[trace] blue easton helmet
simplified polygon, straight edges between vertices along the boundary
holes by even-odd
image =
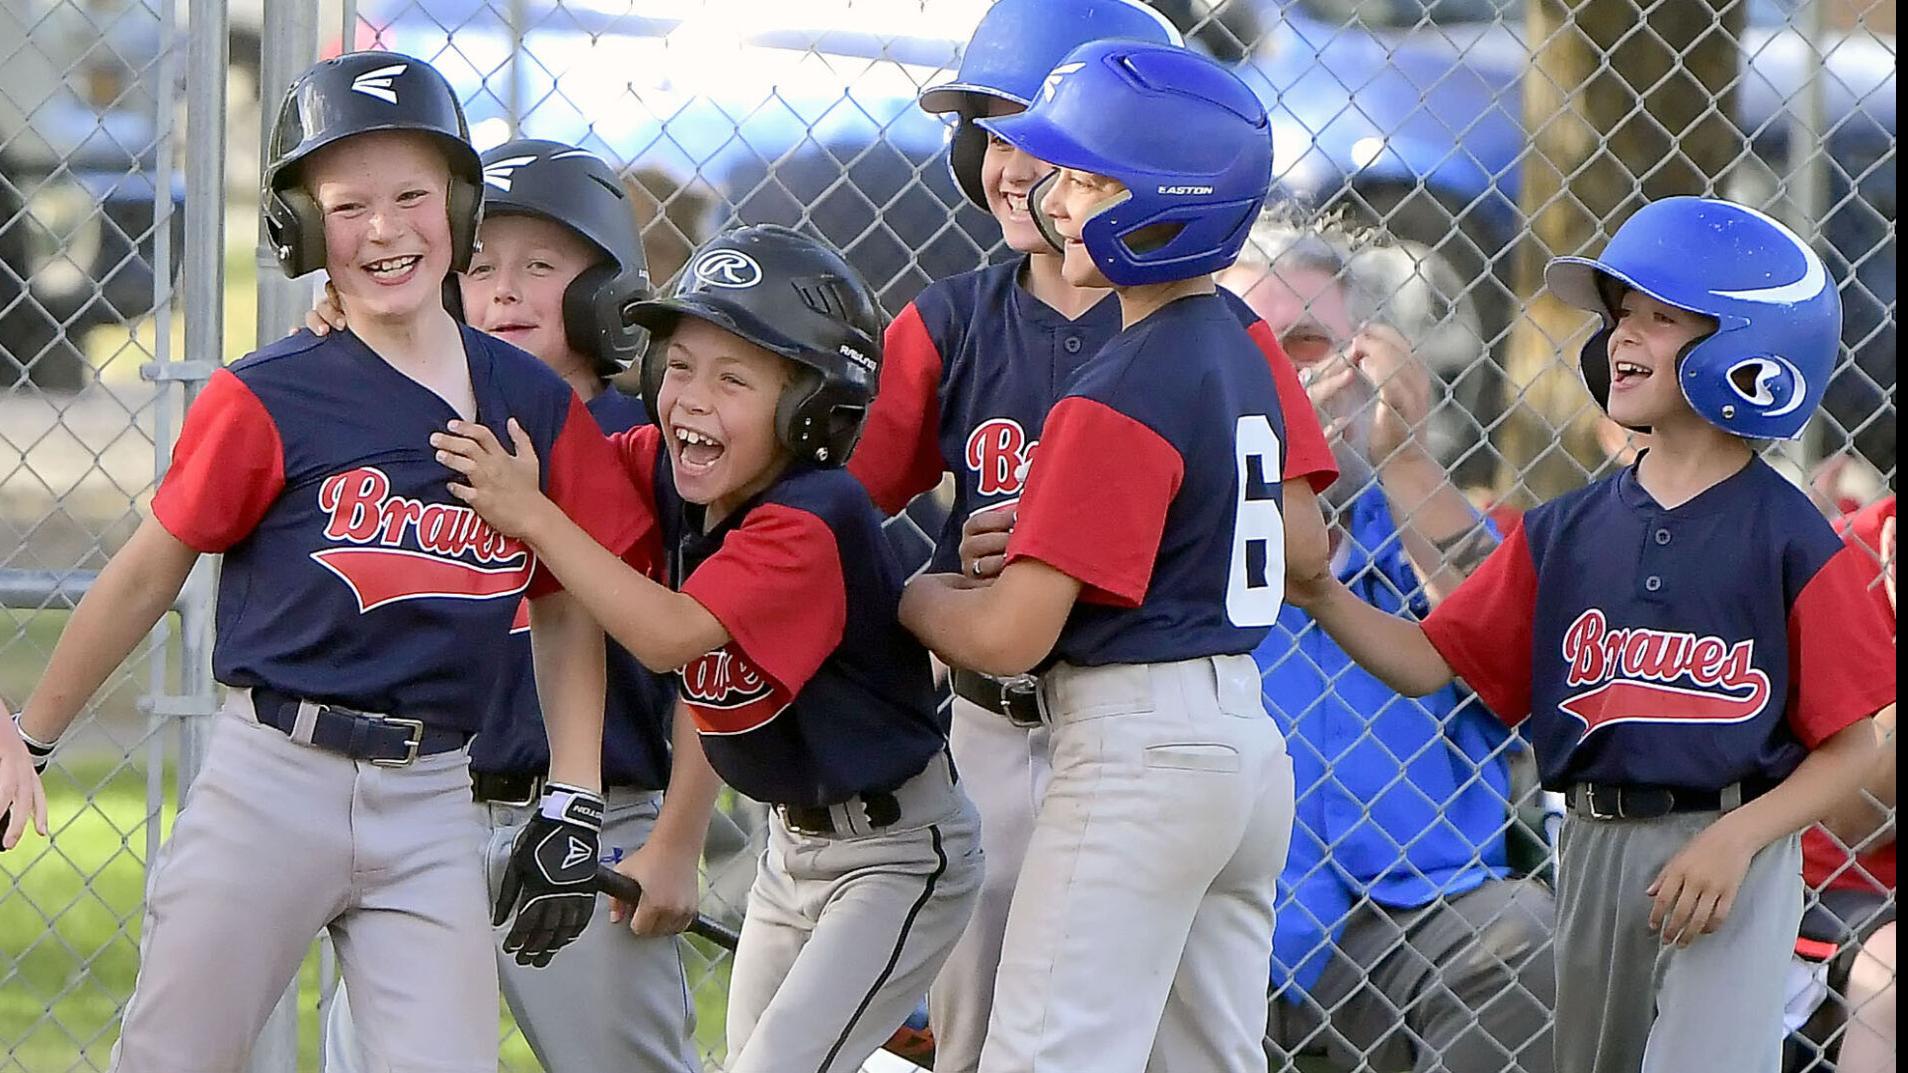
[[[1678,361],[1678,384],[1693,410],[1713,425],[1740,437],[1782,439],[1797,437],[1821,402],[1838,356],[1842,314],[1838,291],[1819,256],[1791,230],[1760,212],[1726,200],[1675,196],[1644,206],[1617,230],[1600,258],[1564,257],[1553,260],[1545,271],[1548,286],[1563,302],[1601,314],[1605,326],[1582,349],[1582,375],[1599,404],[1607,407],[1610,379],[1608,343],[1615,324],[1610,283],[1633,289],[1667,304],[1716,318],[1718,330],[1688,347]]]
[[[991,98],[1029,107],[1051,69],[1072,49],[1095,40],[1124,39],[1174,45],[1183,43],[1179,31],[1163,15],[1137,0],[998,0],[981,20],[964,49],[954,81],[931,87],[920,95],[919,104],[926,112],[956,116],[948,147],[948,169],[967,198],[985,211],[987,206],[979,175],[988,137],[973,121],[986,114]]]
[[[1268,193],[1272,166],[1272,131],[1262,104],[1244,83],[1219,64],[1182,47],[1103,40],[1075,49],[1049,74],[1038,101],[1020,115],[979,120],[979,125],[1043,161],[1120,180],[1128,190],[1095,209],[1082,226],[1082,239],[1091,258],[1110,282],[1121,287],[1163,283],[1218,271],[1234,262]]]

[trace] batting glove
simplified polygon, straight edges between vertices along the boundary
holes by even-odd
[[[557,783],[549,783],[538,811],[516,838],[493,910],[493,926],[501,926],[516,908],[516,920],[501,947],[523,965],[541,968],[582,933],[592,916],[596,894],[594,881],[599,855],[599,838],[606,806],[604,798],[593,791]]]

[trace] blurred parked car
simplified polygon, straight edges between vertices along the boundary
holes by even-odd
[[[896,309],[932,277],[980,264],[995,238],[991,224],[957,195],[938,159],[944,129],[912,105],[921,86],[945,77],[987,0],[386,0],[362,0],[357,47],[384,47],[431,59],[467,99],[476,140],[494,145],[514,132],[575,142],[713,191],[717,218],[809,223],[847,251]],[[1495,339],[1511,319],[1508,251],[1524,226],[1517,207],[1518,163],[1527,146],[1519,81],[1530,62],[1522,31],[1525,0],[1235,0],[1218,8],[1225,21],[1194,42],[1240,66],[1271,112],[1280,191],[1324,206],[1345,201],[1445,255],[1475,286],[1484,333]],[[1824,237],[1847,289],[1849,335],[1860,365],[1832,388],[1831,406],[1846,425],[1881,411],[1893,374],[1895,119],[1893,37],[1837,34],[1822,42],[1829,177]],[[1780,174],[1813,46],[1790,26],[1795,0],[1749,0],[1737,118],[1755,153]],[[1892,466],[1892,421],[1874,421],[1866,444],[1883,469]],[[1154,0],[1183,24],[1210,13],[1209,0]],[[1461,400],[1489,421],[1492,399],[1460,392]]]
[[[175,266],[183,234],[183,185],[178,175],[157,160],[154,144],[158,101],[171,108],[173,95],[154,87],[161,38],[156,15],[132,0],[0,0],[0,388],[28,375],[42,388],[69,389],[83,385],[86,370],[77,348],[82,334],[98,324],[143,316],[152,310],[155,188],[171,199]]]

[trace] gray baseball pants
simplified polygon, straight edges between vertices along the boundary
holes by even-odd
[[[330,931],[344,976],[359,999],[359,1029],[386,1062],[376,1073],[495,1073],[497,979],[478,853],[484,832],[471,796],[467,752],[458,750],[420,759],[406,767],[381,767],[302,744],[254,721],[247,693],[236,691],[212,727],[208,754],[155,868],[147,900],[139,977],[127,1006],[112,1068],[119,1073],[240,1073],[259,1032],[321,928]]]
[[[637,938],[624,922],[609,921],[610,898],[597,900],[593,919],[583,935],[540,969],[523,966],[498,949],[496,961],[505,999],[528,1045],[546,1073],[596,1073],[625,1070],[643,1073],[686,1073],[700,1069],[693,1041],[694,1012],[676,937]],[[608,805],[601,844],[607,862],[632,853],[646,842],[657,818],[660,794],[612,789],[606,795]],[[325,1036],[327,1073],[369,1073],[378,1067],[367,1056],[347,995],[348,987],[340,986],[330,1007]],[[489,883],[488,900],[494,900],[517,834],[535,812],[535,806],[485,805],[490,832],[482,856]],[[496,931],[497,942],[507,933],[508,925]]]
[[[943,754],[895,792],[901,818],[884,828],[869,827],[865,811],[855,801],[831,808],[838,835],[817,835],[790,830],[779,811],[771,811],[770,839],[756,877],[733,966],[727,1013],[728,1073],[852,1073],[887,1040],[916,1007],[968,922],[983,877],[975,810],[953,778],[951,766]]]
[[[1080,668],[1062,663],[1041,677],[1043,715],[1052,729],[1052,776],[1041,801],[1009,915],[989,1034],[981,1061],[982,1073],[1264,1073],[1265,989],[1272,946],[1275,881],[1286,857],[1294,811],[1294,779],[1279,729],[1264,711],[1257,668],[1249,656],[1231,655],[1164,663]]]
[[[928,992],[929,1016],[935,1039],[935,1073],[976,1073],[987,1032],[1009,908],[1033,827],[1033,816],[1050,771],[1047,756],[1049,729],[1018,727],[999,712],[991,712],[957,696],[953,698],[950,745],[963,785],[981,817],[980,842],[986,862],[985,875],[972,918]]]
[[[1646,820],[1598,820],[1567,814],[1560,837],[1559,886],[1557,1068],[1570,1073],[1778,1073],[1782,1055],[1786,974],[1803,910],[1799,835],[1766,846],[1752,860],[1728,918],[1717,932],[1698,937],[1687,949],[1665,946],[1648,925],[1652,901],[1645,891],[1665,864],[1720,813],[1690,812]]]

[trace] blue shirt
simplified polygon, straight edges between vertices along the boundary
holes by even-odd
[[[1273,986],[1307,989],[1315,985],[1353,908],[1364,895],[1381,905],[1407,908],[1463,893],[1508,873],[1504,833],[1509,811],[1508,730],[1467,691],[1454,684],[1418,700],[1402,697],[1355,664],[1302,610],[1288,606],[1254,655],[1263,675],[1265,704],[1286,738],[1295,773],[1297,808],[1289,856],[1281,877],[1274,939]],[[1348,554],[1337,574],[1360,599],[1387,612],[1421,617],[1429,611],[1382,489],[1373,486],[1353,501],[1348,523]]]

